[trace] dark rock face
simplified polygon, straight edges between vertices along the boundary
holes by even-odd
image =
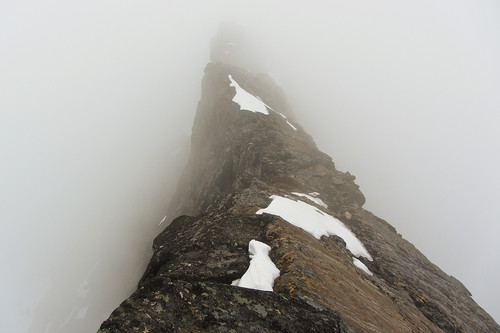
[[[266,75],[254,75],[241,69],[221,64],[209,64],[206,69],[202,92],[193,129],[191,156],[170,208],[171,218],[178,217],[153,241],[154,254],[136,292],[119,306],[102,325],[99,332],[420,332],[500,332],[500,328],[489,315],[475,303],[464,285],[431,263],[411,244],[402,238],[391,225],[362,208],[364,197],[350,174],[337,171],[330,157],[319,151],[310,136],[295,122],[282,92]],[[271,194],[305,202],[342,221],[362,242],[374,260],[360,259],[374,275],[369,275],[356,267],[343,239],[336,236],[316,238],[278,216],[266,214],[256,215],[257,210],[269,207]],[[280,271],[280,277],[275,280],[273,293],[230,286],[231,282],[244,274],[249,265],[248,244],[253,238],[271,246],[270,257]],[[268,115],[242,110],[232,100],[236,90],[229,85],[229,74],[248,92],[259,97],[271,108]],[[323,207],[307,198],[299,197],[291,192],[309,193],[317,192],[328,208]]]
[[[104,332],[246,332],[349,332],[337,314],[327,310],[317,309],[299,298],[268,292],[260,292],[249,289],[233,287],[225,284],[206,282],[191,282],[161,278],[154,278],[127,300],[113,313],[111,318],[103,323],[99,331]]]

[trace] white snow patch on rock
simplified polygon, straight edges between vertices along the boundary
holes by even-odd
[[[231,81],[230,86],[235,88],[236,93],[232,100],[236,103],[240,105],[240,110],[245,110],[253,112],[257,112],[262,113],[266,115],[269,115],[267,108],[265,103],[258,98],[244,90],[232,77],[231,75],[228,75],[229,80]]]
[[[268,109],[280,115],[293,130],[297,132],[297,128],[287,120],[287,117],[283,114],[274,110],[268,105],[262,101],[260,97],[252,95],[245,90],[233,79],[231,75],[227,75],[230,81],[230,86],[235,88],[236,93],[232,100],[236,103],[240,105],[240,110],[245,110],[250,111],[255,113],[257,112],[269,115]]]
[[[355,266],[363,271],[367,274],[371,276],[374,274],[358,259],[354,257],[353,258],[353,263]]]
[[[308,195],[309,194],[305,194],[297,192],[293,192],[291,193],[297,196],[305,197],[311,201],[325,208],[328,208],[328,206],[320,199],[313,196],[311,195],[314,193],[318,193],[314,196],[316,196],[320,194],[317,192],[313,192]]]
[[[248,268],[244,275],[239,279],[233,281],[232,285],[240,287],[266,291],[273,291],[274,280],[280,275],[280,271],[274,264],[269,257],[269,251],[272,249],[266,244],[252,239],[249,243],[249,251],[251,260]]]
[[[275,195],[271,195],[272,202],[267,208],[258,210],[255,214],[260,214],[267,213],[279,216],[298,227],[308,232],[316,238],[319,239],[323,236],[335,235],[342,238],[346,242],[346,247],[354,256],[358,257],[362,256],[371,261],[373,260],[371,256],[365,248],[361,241],[357,238],[355,234],[351,231],[339,220],[313,206],[299,200],[295,201],[291,199]]]

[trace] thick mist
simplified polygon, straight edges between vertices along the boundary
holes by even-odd
[[[400,233],[445,271],[461,280],[471,292],[475,300],[499,322],[500,318],[499,286],[500,270],[495,264],[500,250],[498,238],[500,209],[497,190],[500,186],[499,108],[500,102],[500,5],[495,1],[425,1],[410,5],[393,0],[374,3],[368,1],[292,4],[284,1],[240,3],[220,1],[145,1],[75,1],[71,3],[55,0],[41,4],[35,1],[5,1],[0,4],[0,182],[0,254],[2,264],[0,310],[4,315],[0,331],[35,332],[94,332],[111,311],[132,292],[147,263],[153,238],[166,224],[158,225],[164,216],[187,152],[186,147],[199,95],[203,68],[209,60],[209,44],[221,21],[232,20],[245,26],[261,65],[283,87],[297,118],[322,149],[331,156],[340,170],[353,172],[367,199],[365,207],[394,225]]]

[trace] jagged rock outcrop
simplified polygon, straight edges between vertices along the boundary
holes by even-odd
[[[191,156],[169,211],[174,221],[154,240],[153,256],[136,292],[119,306],[102,325],[99,332],[378,332],[500,332],[500,328],[488,314],[477,305],[463,285],[431,263],[411,244],[402,238],[391,225],[362,208],[365,198],[354,181],[354,176],[336,170],[331,158],[318,150],[311,137],[295,122],[283,93],[268,76],[252,74],[243,69],[222,64],[211,63],[207,66],[202,84],[202,93],[193,127]],[[340,221],[354,233],[371,257],[356,254],[349,250],[349,240],[335,235],[316,237],[306,230],[275,214],[255,213],[270,206],[272,195],[316,209],[315,213]],[[271,246],[270,257],[280,271],[280,277],[274,281],[274,293],[231,286],[231,282],[244,274],[249,265],[248,244],[253,238]],[[240,105],[234,101],[237,90],[232,80],[240,87],[266,104],[267,114],[240,109]]]

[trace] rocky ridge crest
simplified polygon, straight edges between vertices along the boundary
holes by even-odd
[[[435,266],[410,243],[403,239],[390,224],[362,208],[365,198],[354,181],[355,177],[337,170],[331,158],[318,150],[312,138],[296,123],[282,91],[267,75],[257,75],[233,66],[211,63],[206,68],[202,84],[202,93],[193,127],[190,158],[169,210],[172,222],[154,241],[153,256],[136,292],[119,306],[101,326],[99,332],[316,332],[500,332],[500,328],[488,314],[476,304],[465,287],[458,281]],[[374,260],[358,258],[374,274],[370,276],[353,264],[353,257],[342,238],[335,236],[317,238],[278,216],[269,214],[257,215],[257,211],[270,205],[272,194],[304,202],[341,221],[360,239]],[[249,265],[248,244],[253,238],[271,246],[270,257],[280,271],[280,277],[275,280],[273,293],[231,286],[231,282],[244,274]],[[229,75],[246,91],[266,102],[269,115],[242,110],[234,101],[235,88],[230,85]],[[315,193],[329,207],[293,193]]]

